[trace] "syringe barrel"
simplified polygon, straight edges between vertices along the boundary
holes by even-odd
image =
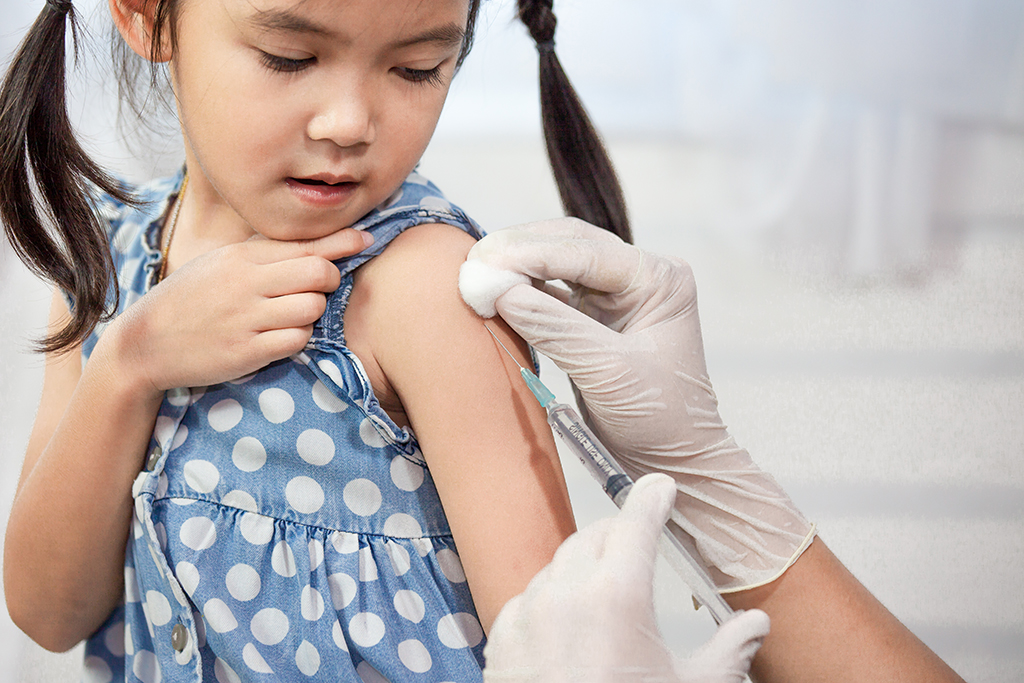
[[[572,449],[578,458],[596,479],[601,482],[604,489],[619,508],[623,505],[633,482],[587,426],[573,408],[565,404],[553,404],[548,406],[548,422],[559,435]]]
[[[566,404],[548,404],[548,422],[604,489],[618,507],[622,507],[634,482],[618,464],[615,459],[586,425],[574,409]],[[680,574],[690,587],[695,598],[707,607],[717,623],[721,624],[732,615],[732,610],[718,592],[699,556],[692,540],[686,535],[686,544],[665,527],[659,545],[670,566]]]

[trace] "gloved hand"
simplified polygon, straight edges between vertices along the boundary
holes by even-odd
[[[601,520],[571,536],[559,549],[551,563],[532,580],[525,592],[507,603],[493,624],[485,651],[484,683],[539,681],[582,681],[589,683],[640,681],[675,683],[741,683],[769,627],[768,615],[757,609],[739,614],[721,626],[713,637],[688,660],[677,660],[662,641],[655,620],[652,585],[657,540],[676,494],[671,478],[663,475],[649,475],[638,480],[618,516]]]
[[[775,580],[799,555],[813,539],[814,530],[771,476],[760,470],[730,436],[718,413],[717,400],[707,375],[692,272],[684,261],[643,251],[577,219],[559,219],[494,232],[473,246],[463,270],[491,270],[505,292],[489,292],[500,316],[527,341],[569,375],[582,398],[581,412],[599,437],[634,478],[650,472],[666,472],[674,478],[679,492],[672,515],[674,534],[691,536],[720,590],[740,590]],[[507,271],[523,274],[536,281],[563,280],[569,289],[540,284],[540,288],[508,282]],[[462,296],[472,302],[465,285]]]

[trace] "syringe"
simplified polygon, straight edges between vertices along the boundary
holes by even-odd
[[[554,395],[533,372],[521,366],[491,329],[485,325],[497,342],[516,363],[524,380],[540,404],[547,412],[547,420],[566,445],[579,459],[616,505],[621,508],[634,483],[571,406],[557,402]],[[719,625],[732,616],[733,611],[718,592],[703,565],[695,557],[696,549],[690,540],[690,549],[665,526],[659,544],[664,557],[689,586],[696,601],[706,606]]]

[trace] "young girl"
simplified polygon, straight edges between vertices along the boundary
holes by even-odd
[[[116,28],[130,50],[154,63],[167,62],[185,143],[185,169],[174,177],[131,189],[106,177],[75,144],[63,103],[64,41],[71,0],[49,0],[7,75],[0,101],[0,213],[20,257],[60,288],[52,307],[44,390],[6,536],[4,578],[9,610],[16,623],[46,648],[62,651],[87,638],[86,678],[90,680],[203,681],[339,679],[464,681],[480,679],[484,633],[506,600],[521,591],[574,526],[545,417],[482,325],[456,294],[457,269],[480,229],[413,171],[433,132],[454,73],[469,49],[480,0],[109,0]],[[550,154],[568,211],[629,236],[620,194],[602,149],[554,56],[551,2],[522,1],[519,12],[538,44]],[[528,350],[505,326],[495,323],[497,334],[526,363]]]

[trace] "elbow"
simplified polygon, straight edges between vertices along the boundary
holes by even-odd
[[[83,640],[83,636],[73,630],[59,618],[47,618],[37,613],[33,613],[21,606],[17,605],[18,601],[7,599],[7,606],[10,616],[15,625],[37,644],[46,650],[56,653],[62,653],[70,650]]]
[[[38,645],[46,650],[56,653],[62,653],[70,650],[83,640],[82,636],[67,626],[59,623],[59,619],[49,619],[41,618],[37,615],[31,615],[12,607],[12,601],[8,599],[7,603],[9,613],[14,624]]]
[[[10,617],[14,624],[36,643],[46,650],[57,653],[65,652],[73,648],[87,636],[76,622],[69,617],[68,610],[54,609],[52,605],[42,605],[35,601],[27,598],[28,591],[20,590],[5,576],[4,587],[6,606]]]

